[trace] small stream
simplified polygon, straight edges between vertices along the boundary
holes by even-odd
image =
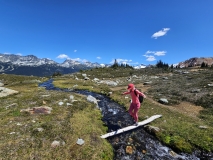
[[[211,155],[205,154],[199,151],[197,151],[190,155],[185,153],[181,153],[177,154],[171,149],[160,142],[153,136],[146,132],[143,126],[141,126],[136,129],[120,134],[107,138],[109,142],[113,146],[114,150],[114,160],[213,160],[213,156]],[[81,90],[73,90],[56,88],[52,83],[54,81],[51,79],[41,84],[40,83],[39,87],[44,87],[48,90],[55,90],[69,92],[73,92],[85,95],[90,95],[94,97],[98,100],[100,100],[98,103],[100,109],[103,116],[102,120],[108,128],[108,132],[115,131],[118,129],[131,125],[134,123],[132,118],[124,108],[124,107],[114,102],[107,97],[103,95],[87,91]],[[128,154],[126,150],[130,151]]]

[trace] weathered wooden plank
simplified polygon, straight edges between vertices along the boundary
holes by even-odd
[[[149,123],[156,119],[161,117],[163,115],[154,115],[145,120],[140,122],[139,121],[137,126],[135,125],[133,125],[120,129],[119,130],[108,133],[101,136],[101,138],[105,138],[119,134],[130,130],[134,129],[138,127]]]

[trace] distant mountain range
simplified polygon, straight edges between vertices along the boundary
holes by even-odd
[[[69,59],[66,60],[62,63],[58,63],[54,61],[47,58],[44,58],[40,59],[33,55],[24,56],[9,54],[1,54],[0,52],[0,73],[13,74],[22,75],[26,75],[31,76],[29,75],[38,76],[50,76],[57,72],[62,73],[60,74],[65,74],[77,72],[81,70],[85,70],[94,68],[99,67],[104,67],[104,66],[108,67],[111,65],[95,63],[87,62],[82,63],[78,61],[76,61]],[[182,62],[175,64],[175,66],[179,66],[181,68],[187,67],[200,66],[203,62],[209,65],[209,66],[213,65],[213,57],[209,58],[205,58],[201,57],[203,58],[192,58],[183,62]],[[150,67],[142,64],[134,67],[135,69],[139,69],[148,67]]]
[[[67,59],[62,63],[58,63],[52,60],[45,58],[40,59],[33,55],[24,56],[9,54],[0,54],[0,73],[12,74],[23,75],[45,76],[49,76],[56,72],[60,72],[61,74],[65,74],[77,72],[80,70],[84,70],[93,68],[98,67],[103,67],[103,65],[102,64],[94,63],[89,62],[81,63],[77,61]]]

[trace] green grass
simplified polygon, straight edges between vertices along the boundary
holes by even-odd
[[[190,152],[197,148],[208,151],[213,151],[213,141],[211,137],[213,137],[213,132],[212,119],[213,121],[212,111],[211,107],[205,107],[211,104],[212,95],[208,94],[212,92],[212,88],[207,86],[208,83],[212,83],[213,77],[212,78],[213,72],[212,70],[199,70],[194,72],[189,69],[180,69],[178,73],[175,69],[172,72],[159,69],[141,70],[138,71],[134,70],[132,74],[142,78],[142,80],[133,79],[129,83],[124,80],[131,75],[129,75],[130,70],[122,70],[122,74],[119,75],[117,70],[109,69],[105,72],[104,69],[96,69],[91,71],[83,72],[89,75],[93,75],[93,78],[101,76],[101,73],[107,72],[107,74],[103,74],[102,77],[103,78],[114,80],[119,80],[123,79],[119,84],[120,88],[114,91],[110,97],[115,101],[124,106],[128,109],[129,105],[129,99],[125,99],[125,98],[119,94],[126,90],[126,85],[132,82],[137,85],[146,81],[151,81],[153,82],[146,94],[151,97],[156,101],[163,96],[169,100],[169,105],[174,105],[178,104],[183,101],[185,101],[196,104],[196,101],[198,104],[206,108],[196,117],[192,117],[164,107],[161,107],[161,105],[153,104],[150,100],[145,100],[145,101],[139,112],[139,119],[144,120],[146,116],[151,116],[155,114],[161,114],[164,116],[150,124],[158,127],[162,130],[155,135],[159,140],[178,151]],[[195,88],[201,89],[201,92],[197,93],[190,92]],[[157,79],[151,79],[150,76],[155,76],[153,75],[160,77]],[[198,126],[207,126],[207,129],[202,129]],[[189,74],[183,74],[181,73],[188,70]],[[161,77],[168,77],[168,80],[165,80]]]
[[[38,88],[38,84],[35,80],[45,81],[45,79],[38,77],[33,77],[9,75],[0,75],[0,79],[6,84],[5,87],[19,91],[19,94],[1,98],[0,117],[1,115],[0,130],[1,134],[0,139],[0,156],[4,159],[43,159],[113,159],[113,150],[111,146],[107,141],[100,138],[100,134],[106,133],[107,129],[103,124],[100,112],[91,103],[87,102],[84,96],[72,93],[77,101],[72,103],[69,98],[71,93],[52,91],[48,91],[43,88]],[[147,81],[153,81],[145,93],[150,99],[145,99],[139,111],[139,121],[143,120],[150,116],[161,113],[162,117],[149,124],[161,128],[155,135],[160,141],[178,151],[186,152],[190,152],[197,148],[206,151],[213,151],[213,113],[212,108],[207,106],[211,104],[212,94],[212,88],[206,85],[213,82],[213,70],[200,70],[195,72],[190,70],[188,74],[183,74],[174,70],[150,69],[145,69],[141,70],[101,68],[102,69],[94,69],[73,74],[54,77],[54,83],[57,87],[73,89],[82,89],[104,94],[108,96],[113,100],[122,105],[128,109],[130,100],[120,94],[125,91],[128,83],[133,83],[140,86]],[[186,101],[194,104],[197,103],[205,108],[198,115],[193,117],[186,114],[180,113],[173,109],[173,104],[178,104],[183,101]],[[43,105],[48,106],[53,108],[51,115],[32,115],[18,112],[22,109],[37,107]],[[118,86],[114,87],[96,83],[92,80],[96,78],[107,80],[118,81]],[[167,107],[158,104],[157,100],[163,96],[169,99],[169,106]],[[51,144],[55,140],[66,143],[56,148],[50,148]],[[82,146],[76,145],[77,138],[81,138],[85,140],[85,144]],[[192,93],[191,90],[195,88],[201,89],[200,93]],[[90,80],[83,80],[82,73],[86,73]],[[133,75],[135,75],[139,78],[132,78],[130,82],[126,80]],[[64,105],[58,106],[59,101],[64,101]],[[44,128],[43,132],[38,132],[37,128]],[[14,103],[18,104],[12,107],[5,108]],[[207,129],[202,129],[198,126],[207,126]],[[72,106],[66,106],[67,102],[72,104]],[[46,98],[41,95],[51,95]],[[168,80],[163,79],[162,77],[168,77]],[[152,76],[158,76],[159,78],[152,78]],[[79,80],[75,80],[76,76]],[[108,94],[112,91],[112,95]],[[181,69],[180,71],[186,71]]]
[[[65,92],[49,91],[42,88],[39,88],[37,83],[20,83],[21,77],[12,75],[3,75],[0,79],[3,79],[9,83],[6,87],[19,91],[19,94],[13,95],[7,97],[1,98],[0,117],[1,115],[0,130],[1,134],[0,139],[0,157],[3,159],[75,159],[112,159],[113,155],[112,147],[105,139],[101,139],[99,135],[106,133],[107,128],[102,124],[100,111],[92,104],[86,101],[86,97],[72,93],[77,101],[73,102],[69,99],[70,93]],[[47,106],[52,108],[51,114],[46,115],[40,114],[36,115],[32,115],[25,113],[21,113],[20,110],[41,106]],[[61,145],[53,149],[50,144],[55,140],[60,141]],[[85,144],[81,146],[76,144],[78,138],[82,138],[85,142]],[[13,106],[6,109],[6,107],[14,103],[18,104]],[[62,101],[65,105],[60,106],[57,104]],[[38,128],[43,128],[42,132],[38,132]],[[71,103],[73,106],[67,106],[66,103]],[[32,81],[33,77],[29,77]],[[41,95],[49,95],[47,97]],[[9,76],[15,77],[13,79]]]

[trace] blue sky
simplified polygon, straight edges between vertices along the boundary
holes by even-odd
[[[118,62],[124,62],[131,65],[146,64],[155,64],[159,60],[171,64],[177,63],[193,57],[213,57],[213,0],[133,0],[39,0],[0,0],[0,52],[5,54],[34,55],[40,58],[49,58],[57,62],[61,63],[66,59],[72,59],[80,61],[87,61],[110,64],[116,58]]]

